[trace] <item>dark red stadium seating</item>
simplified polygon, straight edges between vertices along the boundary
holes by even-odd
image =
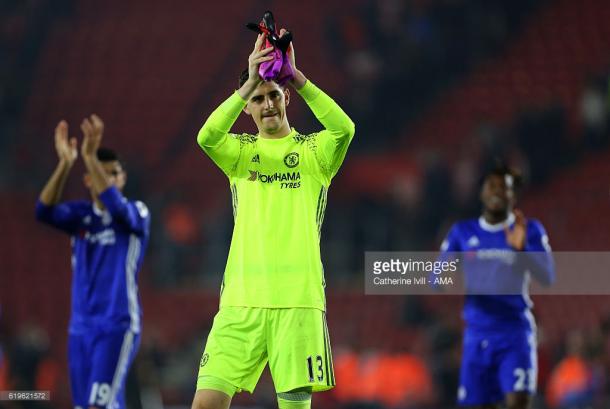
[[[587,76],[601,72],[610,66],[610,55],[607,51],[610,40],[610,26],[606,23],[610,17],[610,4],[597,0],[585,0],[578,2],[562,0],[542,8],[539,15],[533,16],[524,31],[501,57],[490,61],[471,73],[468,78],[440,97],[439,104],[432,106],[413,127],[404,130],[405,149],[411,153],[415,147],[419,148],[443,146],[448,158],[451,159],[451,153],[468,137],[473,133],[482,118],[501,124],[507,125],[522,108],[558,100],[567,110],[569,125],[572,130],[579,128],[579,100]]]

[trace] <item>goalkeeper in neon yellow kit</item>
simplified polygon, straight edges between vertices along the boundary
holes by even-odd
[[[235,225],[221,291],[220,305],[201,360],[193,408],[228,409],[233,394],[243,390],[252,392],[268,361],[281,409],[311,408],[311,393],[331,389],[335,382],[325,314],[324,277],[319,248],[320,230],[325,210],[327,189],[342,162],[355,131],[353,122],[332,99],[313,84],[296,68],[292,43],[287,53],[296,74],[290,84],[306,102],[325,129],[305,136],[290,128],[286,112],[291,96],[289,90],[273,82],[263,82],[258,74],[259,64],[270,59],[270,48],[263,48],[264,34],[258,37],[248,61],[248,70],[240,77],[240,87],[211,114],[196,137],[200,146],[229,178]],[[228,133],[242,110],[252,117],[259,131],[257,135]]]

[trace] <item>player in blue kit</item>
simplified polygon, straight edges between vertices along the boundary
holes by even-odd
[[[444,257],[450,257],[450,253],[457,252],[462,254],[466,293],[463,316],[466,325],[463,342],[463,350],[458,402],[462,406],[481,408],[497,408],[503,401],[509,409],[524,409],[529,407],[536,389],[537,377],[536,328],[531,310],[533,305],[527,292],[530,274],[543,284],[550,285],[555,279],[554,265],[547,235],[541,223],[533,219],[526,220],[523,214],[515,208],[515,191],[520,181],[518,175],[504,165],[499,165],[485,176],[480,195],[483,206],[483,214],[477,219],[467,220],[455,223],[440,247]]]
[[[83,120],[81,126],[84,136],[80,152],[87,170],[83,180],[91,195],[92,201],[60,202],[64,185],[77,156],[77,142],[75,138],[68,138],[68,124],[62,120],[55,129],[55,146],[59,159],[57,167],[41,193],[36,208],[36,219],[70,234],[72,246],[72,304],[69,328],[69,368],[74,408],[125,408],[125,378],[139,346],[141,324],[141,309],[138,297],[137,274],[143,259],[149,236],[150,214],[143,202],[127,200],[121,192],[126,182],[126,174],[119,159],[113,151],[99,147],[103,132],[103,124],[99,117],[93,115]]]

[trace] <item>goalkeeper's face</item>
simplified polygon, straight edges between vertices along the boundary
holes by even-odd
[[[288,123],[286,115],[286,108],[289,103],[289,99],[290,95],[288,89],[280,87],[277,83],[270,81],[261,83],[252,94],[244,110],[249,115],[251,115],[259,131],[268,134],[274,134],[286,127],[288,127]]]

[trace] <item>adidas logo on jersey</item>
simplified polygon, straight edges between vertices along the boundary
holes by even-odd
[[[479,239],[475,236],[473,236],[468,240],[467,245],[470,247],[478,247],[480,244]]]
[[[259,154],[257,154],[252,158],[251,162],[254,163],[260,163],[260,161]]]

